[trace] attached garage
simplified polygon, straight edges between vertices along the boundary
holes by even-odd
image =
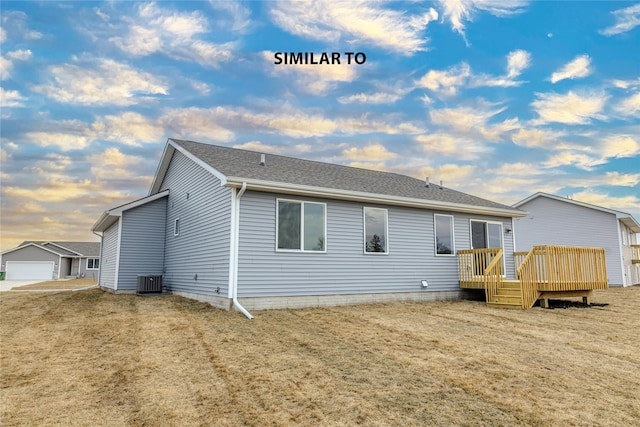
[[[47,261],[41,262],[37,261],[6,261],[6,280],[50,280],[53,278],[55,262]]]

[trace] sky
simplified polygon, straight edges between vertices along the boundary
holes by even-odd
[[[1,1],[0,43],[0,107],[1,251],[27,240],[99,240],[89,231],[103,210],[146,196],[167,138],[178,138],[409,175],[509,205],[541,191],[631,213],[640,221],[640,2],[487,0],[302,2],[300,1],[124,2]],[[306,56],[308,64],[291,63]]]

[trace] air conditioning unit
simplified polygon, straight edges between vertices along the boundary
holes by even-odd
[[[158,293],[162,293],[162,275],[138,275],[137,280],[137,294]]]

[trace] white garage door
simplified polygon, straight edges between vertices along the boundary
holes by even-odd
[[[51,280],[54,267],[54,262],[29,262],[7,261],[6,266],[6,280]]]

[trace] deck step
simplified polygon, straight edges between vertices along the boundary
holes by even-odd
[[[514,304],[521,305],[522,300],[520,296],[504,295],[495,295],[492,301],[490,302],[510,303]]]
[[[487,302],[486,305],[490,307],[496,308],[513,309],[520,309],[522,308],[520,303],[516,304],[512,303],[500,302]]]
[[[520,289],[521,285],[520,280],[509,279],[507,280],[503,280],[501,283],[501,287],[504,288]]]
[[[521,292],[520,288],[505,288],[499,287],[501,288],[497,288],[497,295],[514,296],[518,296],[518,298],[521,294]]]

